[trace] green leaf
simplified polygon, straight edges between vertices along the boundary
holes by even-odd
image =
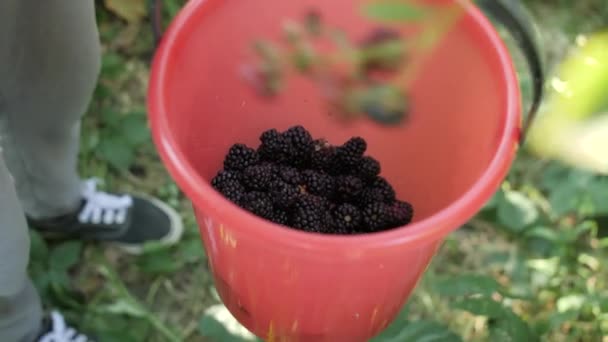
[[[126,138],[126,140],[129,144],[133,146],[137,146],[149,141],[150,139],[150,132],[147,125],[145,118],[138,115],[130,114],[122,121],[121,126],[122,135]]]
[[[516,232],[520,232],[529,225],[535,222],[538,218],[538,210],[532,201],[521,193],[513,191],[510,191],[505,193],[503,200],[499,203],[498,210],[498,218],[501,224],[502,224],[511,230]]]
[[[31,258],[32,262],[42,262],[46,263],[49,252],[48,247],[45,241],[38,232],[34,230],[30,230],[30,250]]]
[[[457,301],[452,304],[453,308],[462,310],[467,311],[475,315],[484,316],[491,318],[497,319],[505,316],[505,313],[508,309],[504,307],[501,303],[495,301],[489,298],[481,297],[483,298],[470,298]]]
[[[192,239],[187,241],[181,246],[179,250],[183,260],[188,263],[194,263],[204,261],[206,260],[206,255],[202,244],[199,239]]]
[[[116,77],[124,71],[125,67],[125,61],[123,57],[119,54],[111,52],[103,54],[102,63],[102,74],[107,77],[113,78]]]
[[[171,250],[173,246],[167,244],[160,241],[148,241],[143,245],[142,250],[142,255],[160,253]]]
[[[489,201],[485,203],[482,210],[491,210],[496,208],[504,195],[504,192],[500,188],[490,199]]]
[[[568,310],[568,311],[552,313],[550,317],[549,318],[549,323],[550,329],[557,329],[563,324],[569,321],[572,321],[578,318],[579,312],[576,310]]]
[[[169,250],[161,250],[161,251],[142,255],[138,258],[137,263],[141,270],[144,272],[152,274],[161,274],[174,273],[179,269],[181,264],[176,259]]]
[[[541,181],[541,186],[546,190],[550,190],[555,189],[563,185],[565,180],[567,179],[571,171],[571,169],[561,164],[556,162],[551,162],[544,172]]]
[[[490,341],[497,342],[521,342],[519,341],[533,342],[539,340],[531,332],[529,327],[523,320],[513,313],[509,313],[503,318],[493,321],[489,325],[490,337]]]
[[[603,178],[598,179],[600,180],[595,182],[590,187],[586,188],[590,195],[595,208],[595,215],[601,215],[608,214],[608,178]]]
[[[585,195],[577,184],[570,182],[566,182],[556,188],[549,194],[549,200],[553,213],[557,216],[562,216],[569,213],[574,212],[577,210],[582,201],[582,195]]]
[[[591,221],[585,221],[580,224],[574,229],[567,230],[562,236],[562,240],[566,243],[572,243],[578,240],[583,234],[587,233],[596,229],[596,224]]]
[[[502,288],[495,279],[487,276],[470,274],[458,275],[460,276],[449,277],[440,281],[435,284],[435,288],[441,295],[448,296],[462,296],[476,294],[490,295],[498,291]]]
[[[103,138],[99,145],[98,152],[101,158],[102,158],[111,164],[115,168],[123,170],[128,168],[132,163],[134,159],[134,151],[127,139],[121,136],[108,136]]]
[[[472,298],[459,301],[452,305],[454,308],[467,311],[475,315],[484,316],[489,317],[490,341],[510,341],[515,342],[524,341],[528,341],[532,342],[538,340],[532,333],[529,326],[518,316],[511,310],[500,303],[488,298]]]
[[[80,255],[82,248],[82,242],[78,241],[70,241],[62,244],[56,247],[50,252],[49,261],[49,265],[51,270],[61,273],[66,271],[73,266],[77,264],[80,259]]]
[[[62,271],[54,270],[53,269],[48,273],[49,277],[50,284],[55,290],[59,291],[62,289],[68,288],[70,285],[70,279],[65,271]]]
[[[366,4],[363,10],[364,14],[371,19],[381,21],[410,21],[422,19],[426,13],[426,9],[416,5],[402,1],[400,2],[392,0],[386,0],[381,2],[380,1]]]
[[[106,109],[102,111],[101,116],[101,121],[104,126],[106,130],[114,130],[120,127],[120,125],[123,120],[123,115],[119,113],[112,109]]]
[[[552,242],[557,242],[561,239],[559,234],[558,233],[555,229],[548,228],[546,227],[538,226],[526,231],[525,236],[529,238],[538,238],[546,240]]]
[[[372,340],[374,342],[398,342],[405,341],[428,342],[459,342],[463,340],[457,335],[444,326],[432,321],[414,321],[406,324],[399,332],[399,333],[393,336],[387,336],[381,335]]]

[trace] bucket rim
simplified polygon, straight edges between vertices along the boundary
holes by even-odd
[[[168,27],[153,59],[148,90],[147,103],[152,137],[164,165],[176,183],[189,199],[195,208],[211,218],[222,217],[222,224],[227,229],[234,229],[245,222],[249,222],[246,229],[257,238],[265,240],[280,240],[294,247],[309,249],[326,249],[379,248],[411,243],[429,244],[439,241],[453,231],[458,229],[477,213],[499,188],[511,165],[518,147],[518,139],[520,134],[521,100],[515,68],[507,48],[492,24],[479,8],[471,4],[463,4],[467,15],[471,17],[474,28],[487,37],[489,45],[494,51],[501,67],[497,73],[498,81],[505,84],[506,94],[504,113],[505,118],[498,144],[494,155],[476,182],[457,199],[431,216],[391,230],[375,233],[355,235],[333,235],[310,233],[279,225],[261,218],[238,207],[228,200],[213,188],[210,183],[198,174],[195,168],[187,159],[169,129],[165,85],[168,66],[171,62],[176,45],[187,38],[188,27],[197,14],[202,11],[215,0],[190,0],[180,11]]]

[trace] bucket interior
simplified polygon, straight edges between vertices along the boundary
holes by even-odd
[[[360,38],[371,26],[351,0],[308,0],[270,1],[208,0],[195,2],[199,5],[182,28],[170,51],[171,63],[165,66],[163,87],[170,134],[187,160],[204,180],[210,181],[222,166],[223,158],[231,145],[238,142],[258,147],[260,133],[271,128],[283,130],[293,125],[304,125],[316,139],[322,137],[337,145],[354,136],[361,136],[368,141],[368,154],[381,161],[383,175],[393,184],[399,198],[411,202],[416,210],[415,221],[427,218],[462,196],[479,178],[495,155],[504,131],[508,108],[508,91],[505,79],[505,69],[491,39],[472,16],[464,15],[429,57],[410,91],[411,110],[409,119],[398,127],[388,127],[368,121],[361,121],[346,125],[336,119],[312,83],[304,77],[290,78],[286,89],[279,98],[269,101],[259,97],[240,73],[241,66],[252,59],[251,42],[260,37],[279,38],[283,18],[299,19],[304,11],[312,7],[322,8],[324,22],[342,28],[353,38]]]

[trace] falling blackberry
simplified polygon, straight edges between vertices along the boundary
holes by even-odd
[[[258,163],[259,159],[258,153],[254,149],[250,148],[243,144],[234,144],[230,149],[224,161],[224,170],[230,170],[239,171],[243,170],[249,166],[254,165]]]

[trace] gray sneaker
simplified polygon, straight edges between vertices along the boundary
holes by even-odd
[[[183,232],[183,225],[180,215],[168,205],[155,198],[122,194],[120,195],[103,192],[97,189],[97,180],[91,179],[83,183],[81,204],[77,210],[62,216],[40,220],[28,219],[29,224],[47,238],[77,238],[87,240],[110,242],[117,245],[128,253],[135,254],[140,254],[143,246],[146,242],[155,241],[170,245],[179,241]]]

